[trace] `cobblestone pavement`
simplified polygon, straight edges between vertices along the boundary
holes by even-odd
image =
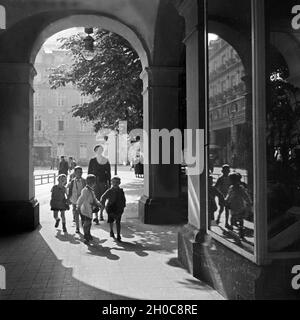
[[[70,210],[67,215],[67,222],[68,233],[64,234],[60,228],[55,229],[52,215],[49,209],[49,192],[51,185],[40,187],[35,194],[41,199],[41,227],[33,232],[10,237],[0,238],[0,264],[6,268],[6,290],[0,290],[0,300],[46,299],[63,300],[108,300],[131,299],[204,300],[223,299],[218,293],[194,278],[185,271],[177,261],[177,238],[178,226],[155,226],[143,225],[137,218],[137,201],[142,192],[142,180],[133,178],[133,173],[125,170],[120,173],[129,204],[123,218],[123,243],[118,243],[109,236],[108,226],[105,221],[98,226],[93,225],[92,232],[95,240],[88,246],[84,244],[82,236],[76,235]]]

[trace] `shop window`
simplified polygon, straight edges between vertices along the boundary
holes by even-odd
[[[300,59],[300,35],[293,27],[291,23],[293,18],[292,9],[295,3],[289,0],[282,2],[278,2],[274,8],[273,2],[268,0],[266,4],[267,20],[267,57],[266,61],[267,71],[266,80],[267,84],[266,93],[266,143],[267,153],[266,157],[267,167],[267,177],[268,249],[270,253],[290,253],[300,252],[300,135],[300,75],[299,71]],[[277,22],[280,17],[280,26]]]
[[[253,203],[253,148],[252,107],[251,98],[252,92],[251,85],[246,89],[246,85],[243,81],[239,88],[237,80],[239,69],[245,69],[244,65],[240,66],[230,59],[226,62],[226,55],[233,57],[239,56],[237,49],[227,43],[225,39],[218,37],[208,46],[220,44],[220,50],[213,56],[227,66],[218,77],[210,78],[209,85],[213,88],[215,84],[220,84],[221,93],[217,97],[214,108],[218,108],[219,118],[215,112],[209,119],[208,135],[209,139],[208,164],[207,201],[208,227],[212,235],[236,248],[242,248],[248,254],[255,254],[255,231]],[[247,63],[252,60],[250,34],[249,38],[244,41],[249,46]],[[209,50],[209,61],[212,57],[211,54],[212,50]],[[252,71],[251,64],[248,68],[248,72]],[[241,108],[242,105],[247,105],[246,109]],[[250,1],[246,1],[248,5],[250,9]],[[212,70],[208,70],[210,75]],[[213,97],[213,93],[208,96]],[[212,104],[209,103],[211,109]]]

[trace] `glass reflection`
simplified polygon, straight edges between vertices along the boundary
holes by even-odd
[[[266,16],[267,44],[267,80],[266,128],[267,150],[267,186],[268,216],[268,248],[270,252],[300,252],[300,88],[300,74],[299,70],[300,60],[300,33],[293,29],[291,22],[294,17],[291,13],[296,1],[290,0],[280,2],[274,6],[272,1],[266,0]]]
[[[210,230],[253,253],[254,242],[253,205],[252,195],[253,185],[252,170],[252,125],[251,82],[246,74],[242,60],[234,48],[221,38],[215,35],[209,35],[209,167],[208,196],[208,208],[210,220]]]

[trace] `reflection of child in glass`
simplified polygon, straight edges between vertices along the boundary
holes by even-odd
[[[252,202],[246,188],[242,185],[241,180],[241,175],[237,173],[233,173],[229,175],[229,177],[232,185],[230,186],[227,197],[226,196],[225,203],[227,208],[230,209],[231,217],[231,225],[237,225],[239,230],[239,234],[240,238],[244,238],[244,219],[247,212],[252,205]]]
[[[121,179],[118,177],[114,177],[111,181],[112,187],[103,194],[100,201],[103,208],[105,206],[108,217],[108,223],[110,223],[110,236],[114,238],[113,223],[116,222],[117,234],[117,240],[121,243],[121,218],[123,213],[126,206],[126,200],[123,189],[120,188]]]
[[[96,185],[96,177],[93,175],[88,175],[86,181],[86,186],[81,192],[81,194],[77,201],[77,210],[80,210],[82,221],[83,223],[84,239],[88,242],[93,239],[90,232],[91,228],[92,221],[93,215],[93,207],[96,206],[100,207],[101,205],[99,201],[97,199],[94,192],[94,189]]]
[[[216,202],[216,197],[220,200],[218,200],[220,208],[219,211],[219,215],[223,212],[224,208],[224,198],[221,192],[214,186],[213,185],[213,177],[211,176],[209,176],[208,181],[208,198],[209,202],[208,204],[209,216],[212,221],[216,220],[215,219],[214,214],[217,210],[218,208]]]
[[[222,175],[217,181],[215,186],[222,194],[224,198],[227,196],[229,188],[231,184],[229,176],[230,172],[230,166],[226,164],[227,165],[223,165],[222,170]],[[229,212],[228,208],[225,208],[225,228],[229,229],[233,229],[232,228],[229,224]],[[219,213],[216,223],[217,222],[218,225],[220,222],[221,215],[223,211]]]

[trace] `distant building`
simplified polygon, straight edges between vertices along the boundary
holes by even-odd
[[[51,53],[47,53],[42,49],[37,57],[35,66],[37,73],[34,84],[35,93],[34,96],[34,148],[33,153],[35,166],[51,166],[55,159],[63,155],[67,157],[72,156],[79,164],[84,165],[88,164],[89,159],[93,156],[93,149],[96,143],[96,134],[91,123],[87,123],[78,118],[72,117],[72,106],[88,102],[89,98],[85,96],[81,96],[80,91],[71,85],[54,90],[50,89],[48,77],[51,68],[65,64],[67,65],[71,63],[70,59],[64,51],[54,51]]]
[[[247,94],[244,79],[245,74],[244,67],[240,58],[234,48],[221,38],[217,38],[216,40],[210,41],[209,48],[209,102],[210,144],[210,152],[217,160],[216,166],[226,163],[232,163],[233,157],[238,157],[236,165],[243,167],[246,160],[243,156],[244,152],[240,149],[245,146],[239,141],[244,141],[243,137],[244,129],[246,122],[246,100],[245,95]]]

